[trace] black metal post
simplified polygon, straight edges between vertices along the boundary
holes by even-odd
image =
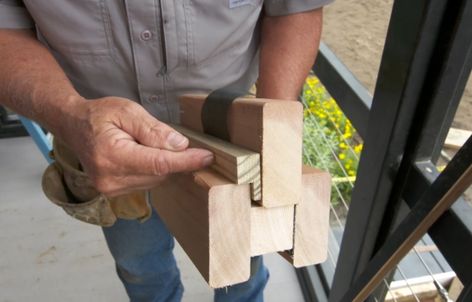
[[[311,274],[299,274],[299,280],[313,287],[305,286],[305,291],[316,294],[304,296],[307,301],[317,301],[319,295],[313,290],[322,291],[321,297],[329,290],[329,301],[338,301],[363,271],[377,250],[381,248],[396,222],[399,205],[404,200],[412,208],[438,175],[433,162],[436,162],[459,102],[472,66],[472,1],[462,0],[453,1],[427,0],[415,1],[395,0],[376,88],[372,104],[366,91],[344,65],[323,45],[314,70],[358,130],[364,140],[364,147],[337,265],[331,289],[323,288],[331,284],[330,280],[323,282],[328,274],[325,264],[305,269]],[[463,283],[472,285],[472,259],[468,254],[472,245],[472,208],[460,199],[432,226],[429,233]],[[449,236],[452,229],[455,236]]]
[[[369,125],[364,142],[364,148],[360,163],[356,182],[349,211],[333,284],[330,295],[330,301],[339,301],[368,263],[375,251],[379,232],[386,216],[396,213],[385,213],[395,179],[396,170],[401,161],[408,138],[409,130],[414,121],[414,113],[419,104],[425,79],[433,52],[445,7],[445,1],[417,1],[397,0],[394,4],[369,120]]]

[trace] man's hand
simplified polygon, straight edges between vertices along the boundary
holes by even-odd
[[[188,140],[183,136],[165,124],[152,117],[143,107],[127,99],[115,97],[108,97],[95,100],[77,100],[69,116],[63,121],[62,138],[76,153],[85,171],[93,182],[97,190],[110,197],[123,194],[140,189],[148,189],[153,187],[169,173],[197,170],[210,164],[213,159],[212,153],[206,150],[188,148]]]
[[[195,170],[209,164],[212,160],[211,152],[199,149],[187,149],[188,141],[169,127],[155,119],[139,105],[127,99],[111,97],[88,101],[80,97],[50,52],[36,40],[33,32],[28,30],[0,30],[0,101],[17,112],[40,123],[75,151],[85,171],[90,177],[99,191],[109,196],[120,195],[131,191],[153,187],[168,173]]]

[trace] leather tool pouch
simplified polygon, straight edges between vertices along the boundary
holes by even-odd
[[[146,199],[145,192],[135,192],[121,196],[109,198],[96,190],[88,176],[82,170],[79,161],[72,151],[64,144],[55,139],[53,145],[53,150],[51,155],[55,160],[45,171],[42,178],[42,187],[47,198],[57,205],[63,208],[66,213],[79,220],[93,224],[103,226],[112,226],[115,222],[117,218],[128,219],[137,219],[140,221],[144,221],[149,218],[152,212],[149,203]]]

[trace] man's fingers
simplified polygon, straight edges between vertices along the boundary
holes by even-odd
[[[120,119],[122,130],[126,132],[141,144],[150,147],[175,151],[181,151],[188,147],[188,139],[164,123],[161,122],[155,118],[141,107],[136,106],[133,111],[128,114],[123,114]]]
[[[186,172],[198,170],[210,165],[214,159],[213,155],[210,151],[202,149],[192,148],[187,149],[187,150],[179,152],[175,152],[164,150],[161,151],[161,157],[165,163],[162,172],[168,172],[164,174],[183,172]]]
[[[188,139],[184,136],[169,126],[159,121],[154,119],[140,125],[139,136],[138,140],[142,144],[149,147],[158,148],[173,151],[181,151],[187,148],[189,143]]]
[[[136,174],[162,176],[172,173],[198,170],[209,165],[213,162],[213,154],[208,150],[192,148],[177,152],[153,148],[148,147],[137,144],[123,152],[128,153],[123,155],[122,163],[126,170],[133,171],[132,174]]]
[[[114,183],[114,187],[110,187],[108,191],[102,192],[108,197],[114,197],[119,196],[130,193],[135,191],[139,191],[146,190],[156,187],[165,177],[160,176],[156,176],[140,175],[138,176],[134,175],[132,176],[128,176],[124,178],[119,179]]]

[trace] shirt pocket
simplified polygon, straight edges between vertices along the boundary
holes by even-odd
[[[51,49],[66,56],[79,56],[77,57],[98,56],[102,57],[111,55],[112,49],[110,18],[105,0],[23,0],[33,18],[42,37]]]
[[[215,1],[201,0],[186,0],[185,8],[189,44],[189,61],[190,65],[197,66],[207,65],[215,62],[215,60],[229,59],[243,55],[250,45],[254,35],[262,7],[263,0],[219,0]]]

